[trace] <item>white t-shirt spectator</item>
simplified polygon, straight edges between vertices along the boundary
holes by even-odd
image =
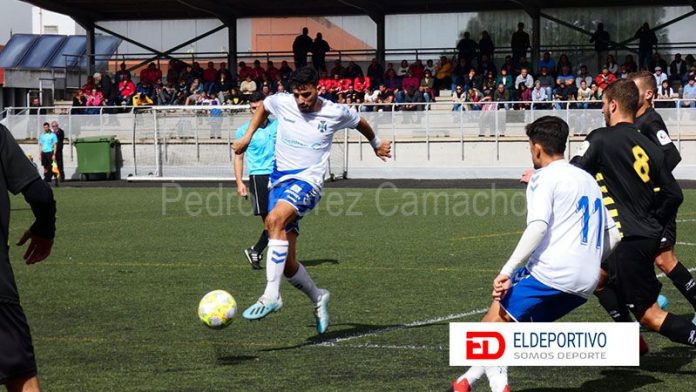
[[[583,90],[582,88],[578,88],[578,95],[577,99],[580,101],[588,101],[591,99],[592,95],[592,90],[588,87],[587,87]]]
[[[525,75],[527,76],[525,77],[521,74],[516,77],[514,85],[516,89],[521,83],[524,83],[529,89],[533,88],[534,84],[534,82],[533,77],[529,74]]]
[[[661,86],[662,82],[668,80],[668,79],[667,75],[663,72],[661,72],[658,74],[657,72],[653,74],[655,78],[657,86]]]
[[[539,102],[548,100],[548,98],[546,92],[546,88],[542,87],[537,88],[535,87],[532,91],[532,101],[535,102]]]

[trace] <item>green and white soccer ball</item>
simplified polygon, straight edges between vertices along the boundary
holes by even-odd
[[[237,305],[235,300],[231,294],[223,290],[215,290],[206,294],[201,300],[198,307],[198,315],[200,320],[207,326],[213,329],[221,329],[227,326],[232,322],[237,310]]]

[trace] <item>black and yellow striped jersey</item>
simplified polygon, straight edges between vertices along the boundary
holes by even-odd
[[[636,237],[661,238],[664,225],[676,212],[683,198],[680,187],[664,163],[664,154],[658,146],[638,131],[634,124],[621,123],[614,126],[597,129],[588,135],[581,149],[570,162],[596,176],[603,194],[604,202],[610,214],[616,222],[624,237]],[[658,193],[653,190],[660,187]]]
[[[661,116],[654,108],[650,107],[641,116],[636,118],[634,123],[641,133],[662,149],[664,156],[664,164],[671,173],[677,165],[682,159],[679,151],[669,136],[669,132]]]

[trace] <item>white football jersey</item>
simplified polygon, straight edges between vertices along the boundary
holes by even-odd
[[[604,236],[605,230],[615,225],[602,202],[602,194],[594,178],[586,172],[570,164],[564,160],[558,160],[539,170],[533,175],[528,185],[526,194],[528,211],[527,224],[536,221],[546,222],[548,226],[545,237],[528,260],[527,268],[535,278],[546,285],[565,292],[589,298],[597,285],[604,245]]]
[[[333,136],[337,132],[343,129],[356,127],[360,119],[356,111],[321,98],[321,109],[317,112],[303,113],[298,108],[293,95],[285,93],[270,96],[264,100],[265,110],[273,114],[278,120],[278,127],[276,139],[275,166],[271,179],[272,186],[288,179],[298,179],[306,182],[318,189],[322,187],[324,174],[326,170],[330,154]]]

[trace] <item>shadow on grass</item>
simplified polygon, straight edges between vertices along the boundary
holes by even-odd
[[[696,357],[696,353],[691,347],[683,346],[663,347],[659,352],[652,353],[646,356],[641,358],[641,369],[646,371],[663,373],[689,375],[696,375],[696,371],[684,371],[679,369],[692,362]]]
[[[317,266],[323,264],[332,264],[336,265],[340,262],[336,259],[310,259],[308,260],[303,260],[299,262],[303,264],[303,265],[308,266]]]
[[[239,356],[228,356],[218,357],[216,363],[219,366],[229,366],[238,365],[248,361],[258,360],[258,356],[251,356],[241,355]]]
[[[650,375],[641,374],[639,370],[624,370],[618,369],[616,370],[605,370],[601,372],[602,378],[592,380],[585,382],[578,388],[550,388],[546,387],[542,388],[532,388],[516,391],[520,392],[597,392],[601,391],[624,392],[630,392],[648,385],[661,383],[662,381]]]

